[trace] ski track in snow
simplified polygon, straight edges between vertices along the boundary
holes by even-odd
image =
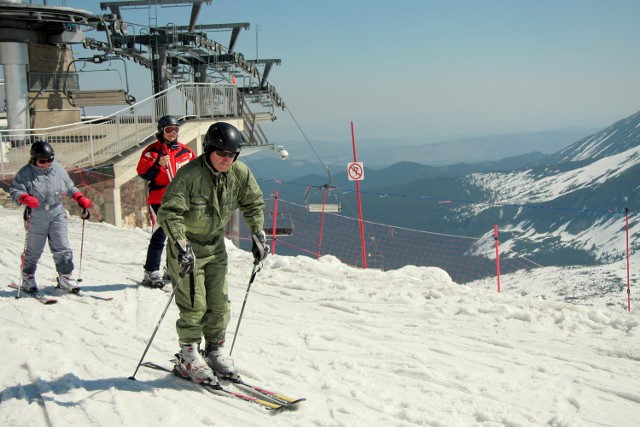
[[[30,298],[14,299],[15,291],[7,287],[0,290],[1,383],[0,392],[0,426],[156,426],[160,425],[269,426],[491,426],[635,426],[640,416],[640,315],[634,288],[632,311],[627,313],[621,303],[608,306],[601,292],[588,294],[587,269],[569,270],[560,282],[561,269],[534,270],[535,287],[524,274],[503,277],[503,292],[498,294],[489,282],[465,286],[454,284],[441,269],[411,266],[388,272],[352,269],[331,258],[269,257],[252,285],[233,353],[237,366],[247,380],[295,397],[306,397],[297,410],[271,414],[252,404],[216,395],[168,374],[140,367],[133,382],[130,378],[171,294],[138,286],[129,279],[140,277],[149,235],[142,230],[120,230],[104,224],[86,223],[82,272],[85,291],[114,298],[111,302],[61,294],[57,305],[45,306]],[[19,210],[0,208],[0,234],[7,237],[0,249],[0,267],[5,281],[17,280],[24,235]],[[229,349],[251,273],[251,253],[229,248],[229,288],[233,311],[227,337]],[[145,359],[167,366],[178,348],[175,327],[178,311],[172,302]],[[36,273],[48,293],[56,275],[47,249]],[[78,262],[82,220],[70,218],[70,238]],[[579,304],[562,301],[579,289],[595,298]],[[569,280],[575,274],[578,285]]]

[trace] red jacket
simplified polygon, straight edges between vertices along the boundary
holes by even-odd
[[[194,151],[186,145],[176,141],[170,146],[158,140],[149,145],[143,152],[137,166],[137,172],[140,177],[150,182],[148,191],[147,204],[160,204],[167,185],[170,183],[178,169],[185,165],[196,158]],[[165,167],[161,167],[158,163],[159,158],[165,155],[170,155],[170,161]]]

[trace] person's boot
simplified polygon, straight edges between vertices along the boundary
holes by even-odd
[[[76,280],[72,278],[72,274],[59,274],[57,278],[57,287],[71,293],[77,293],[81,290]]]
[[[200,383],[217,384],[218,382],[212,370],[205,361],[200,353],[198,343],[180,343],[180,351],[177,355],[176,368],[180,375],[184,377]]]
[[[163,288],[165,285],[162,274],[157,270],[153,271],[145,271],[143,280],[141,282],[143,286],[154,288]]]
[[[226,352],[223,346],[224,342],[207,342],[205,346],[204,353],[207,362],[210,367],[216,374],[220,378],[232,380],[239,380],[240,376],[236,369],[235,369],[233,360]]]
[[[38,288],[35,276],[35,274],[31,274],[22,272],[22,281],[21,290],[28,293],[36,293],[38,292]]]

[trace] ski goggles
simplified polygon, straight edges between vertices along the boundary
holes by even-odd
[[[166,126],[167,127],[164,127],[163,131],[168,134],[175,133],[175,134],[179,133],[179,127],[177,126]]]
[[[238,153],[232,153],[227,151],[221,150],[216,150],[213,152],[220,157],[236,158],[237,154]]]
[[[54,161],[54,157],[52,157],[48,159],[38,159],[35,161],[39,164],[49,164],[53,162]]]

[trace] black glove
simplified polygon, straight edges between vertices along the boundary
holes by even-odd
[[[252,245],[252,252],[256,263],[260,262],[266,258],[270,251],[270,245],[266,241],[265,233],[261,230],[253,234],[252,237],[253,244]]]
[[[192,249],[190,241],[185,240],[175,241],[175,246],[178,251],[177,261],[181,265],[182,269],[179,276],[183,277],[193,272],[195,265],[195,256]]]

